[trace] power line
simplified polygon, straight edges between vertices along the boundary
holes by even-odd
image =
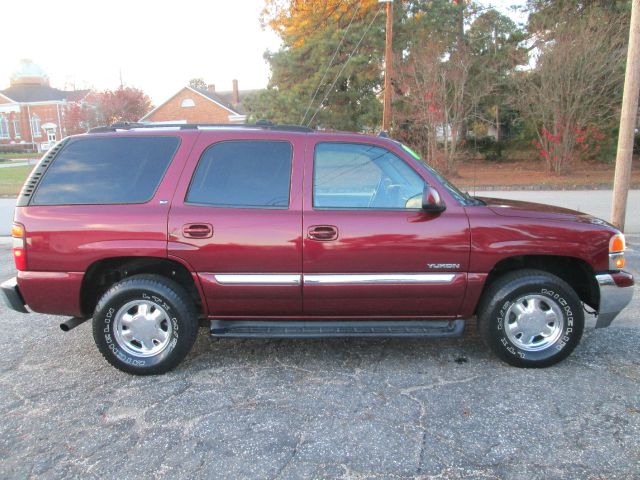
[[[342,37],[329,63],[326,68],[324,73],[322,77],[318,83],[312,98],[308,106],[300,123],[300,125],[303,125],[314,101],[324,80],[330,69],[343,43],[356,15],[360,8],[361,4],[362,3],[358,2],[358,6],[354,12],[348,25],[344,32]]]
[[[380,7],[373,18],[364,31],[362,36],[351,53],[350,53],[342,67],[336,76],[333,82],[329,88],[315,111],[313,115],[308,122],[306,126],[309,126],[319,112],[323,104],[327,99],[352,57],[355,53],[364,39],[383,7]]]

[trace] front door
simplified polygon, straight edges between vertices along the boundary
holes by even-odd
[[[169,255],[188,264],[198,274],[210,315],[218,318],[235,317],[300,315],[302,311],[301,271],[302,263],[301,213],[302,204],[301,191],[304,142],[298,139],[290,140],[276,133],[263,134],[254,139],[241,132],[226,132],[223,139],[220,133],[209,131],[201,134],[174,196],[169,217]]]
[[[445,318],[457,312],[465,291],[470,246],[468,220],[463,208],[398,148],[391,150],[389,143],[332,143],[328,137],[326,142],[319,138],[308,149],[305,165],[304,250],[304,314],[327,317],[340,316],[417,317]],[[443,213],[428,213],[421,209],[421,195],[426,182],[436,187],[448,205]]]

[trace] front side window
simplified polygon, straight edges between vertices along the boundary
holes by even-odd
[[[32,201],[33,205],[116,204],[128,204],[145,203],[152,198],[179,145],[179,139],[175,137],[112,137],[82,139],[70,143],[57,155],[38,186]]]
[[[313,207],[321,209],[409,209],[420,208],[422,195],[425,184],[424,180],[408,165],[401,159],[386,149],[374,145],[343,143],[321,143],[316,146],[314,164]]]
[[[200,159],[189,188],[186,199],[187,203],[226,207],[249,208],[288,208],[289,201],[292,155],[292,145],[284,141],[223,141],[207,148]]]
[[[0,115],[0,139],[6,139],[10,138],[8,122],[5,116],[4,115]]]

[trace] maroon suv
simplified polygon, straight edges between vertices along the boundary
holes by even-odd
[[[118,369],[137,374],[163,373],[177,365],[192,348],[200,324],[209,326],[212,335],[224,337],[317,337],[352,336],[439,337],[461,335],[465,319],[477,316],[481,335],[492,350],[507,363],[523,367],[545,367],[566,358],[578,343],[584,328],[584,305],[597,315],[597,327],[606,327],[631,299],[634,278],[624,271],[624,235],[606,222],[578,212],[537,204],[473,197],[457,189],[402,144],[387,138],[266,125],[232,127],[204,125],[155,126],[123,123],[65,139],[48,152],[33,171],[18,198],[12,234],[18,276],[2,284],[5,299],[14,310],[72,316],[60,326],[66,331],[92,317],[95,342],[106,359]]]

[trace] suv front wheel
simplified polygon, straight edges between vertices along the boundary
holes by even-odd
[[[485,294],[478,315],[479,331],[485,342],[501,359],[512,365],[519,367],[545,367],[555,364],[568,356],[578,344],[584,328],[584,314],[581,301],[571,286],[558,277],[547,272],[531,269],[507,273],[492,284]]]
[[[128,373],[140,375],[161,374],[173,369],[188,353],[194,344],[198,330],[197,312],[190,296],[182,286],[160,275],[134,275],[113,285],[100,299],[96,308],[93,319],[93,329],[94,339],[100,351],[107,361],[117,368]]]

